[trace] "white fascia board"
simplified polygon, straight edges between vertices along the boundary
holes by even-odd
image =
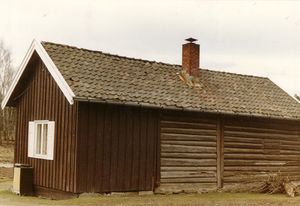
[[[31,58],[35,50],[39,56],[52,76],[59,87],[68,101],[71,105],[74,103],[73,97],[75,97],[75,95],[72,90],[67,83],[50,57],[40,42],[36,40],[33,40],[17,72],[14,77],[13,81],[8,91],[1,104],[2,109],[4,109],[14,90],[24,71],[28,63]]]

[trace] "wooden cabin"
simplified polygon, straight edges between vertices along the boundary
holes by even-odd
[[[17,118],[14,162],[32,165],[34,173],[33,185],[36,194],[78,194],[88,192],[111,192],[148,191],[163,189],[201,190],[209,188],[218,189],[234,184],[240,184],[249,179],[279,172],[295,180],[300,180],[300,104],[267,78],[201,69],[199,67],[199,45],[189,38],[182,48],[182,65],[176,65],[125,57],[54,43],[33,41],[2,104],[2,108],[9,106],[15,107],[17,111]]]

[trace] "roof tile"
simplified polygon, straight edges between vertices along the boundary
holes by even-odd
[[[267,78],[201,69],[199,87],[193,87],[189,86],[181,80],[179,74],[181,70],[181,66],[112,55],[98,51],[94,51],[58,44],[47,42],[42,42],[44,47],[53,61],[56,65],[78,99],[101,100],[117,102],[127,102],[152,106],[193,109],[210,112],[231,113],[245,115],[251,115],[280,118],[295,119],[300,119],[300,104]]]

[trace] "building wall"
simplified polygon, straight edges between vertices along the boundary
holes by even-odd
[[[245,183],[253,181],[261,181],[269,175],[279,173],[284,176],[288,176],[290,180],[300,180],[300,122],[284,121],[276,121],[269,119],[265,120],[252,118],[226,118],[224,122],[224,186],[230,185],[236,183]]]
[[[23,163],[32,165],[34,169],[34,186],[76,193],[85,192],[99,192],[153,190],[157,185],[183,188],[187,187],[198,188],[220,187],[243,182],[254,177],[280,172],[291,179],[300,180],[300,122],[286,121],[277,121],[270,119],[250,118],[231,116],[210,115],[202,113],[164,111],[125,106],[115,106],[97,103],[87,103],[75,101],[74,105],[70,105],[45,67],[36,56],[30,63],[27,71],[22,78],[13,95],[17,113],[16,141],[15,146],[15,163]],[[27,157],[28,129],[28,121],[43,119],[55,121],[55,133],[54,160],[44,160]]]
[[[218,155],[217,151],[218,125],[218,118],[215,116],[198,113],[180,112],[164,112],[161,118],[161,187],[166,188],[175,189],[206,188],[216,188],[217,184],[217,167]]]
[[[261,181],[270,175],[278,173],[289,178],[291,180],[300,180],[300,122],[258,118],[251,118],[229,115],[211,115],[203,113],[164,111],[161,117],[160,123],[161,137],[161,189],[177,191],[186,189],[191,190],[213,189],[230,186],[237,183],[242,184],[257,181]]]
[[[79,109],[78,151],[77,177],[78,179],[77,185],[77,192],[100,192],[123,191],[134,191],[153,190],[156,184],[159,180],[159,152],[158,147],[159,141],[158,118],[158,114],[157,110],[144,109],[136,107],[112,106],[105,104],[79,102]]]
[[[70,192],[74,192],[76,189],[75,167],[76,159],[75,147],[76,149],[76,133],[77,103],[71,106],[57,85],[52,77],[39,58],[35,57],[28,66],[27,72],[21,82],[22,85],[18,85],[15,96],[15,104],[17,112],[16,140],[15,143],[15,155],[14,159],[15,163],[21,163],[30,164],[34,169],[34,184],[37,188],[41,187]],[[54,160],[45,160],[33,158],[28,158],[27,154],[28,150],[28,122],[34,120],[48,120],[55,121],[55,132],[54,155]]]

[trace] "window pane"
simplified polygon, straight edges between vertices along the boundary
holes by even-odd
[[[42,150],[42,154],[45,155],[47,154],[47,143],[48,129],[48,124],[43,124],[43,139]]]
[[[42,126],[41,124],[37,124],[36,143],[36,154],[41,154],[41,141],[42,133],[41,135],[42,131]]]

